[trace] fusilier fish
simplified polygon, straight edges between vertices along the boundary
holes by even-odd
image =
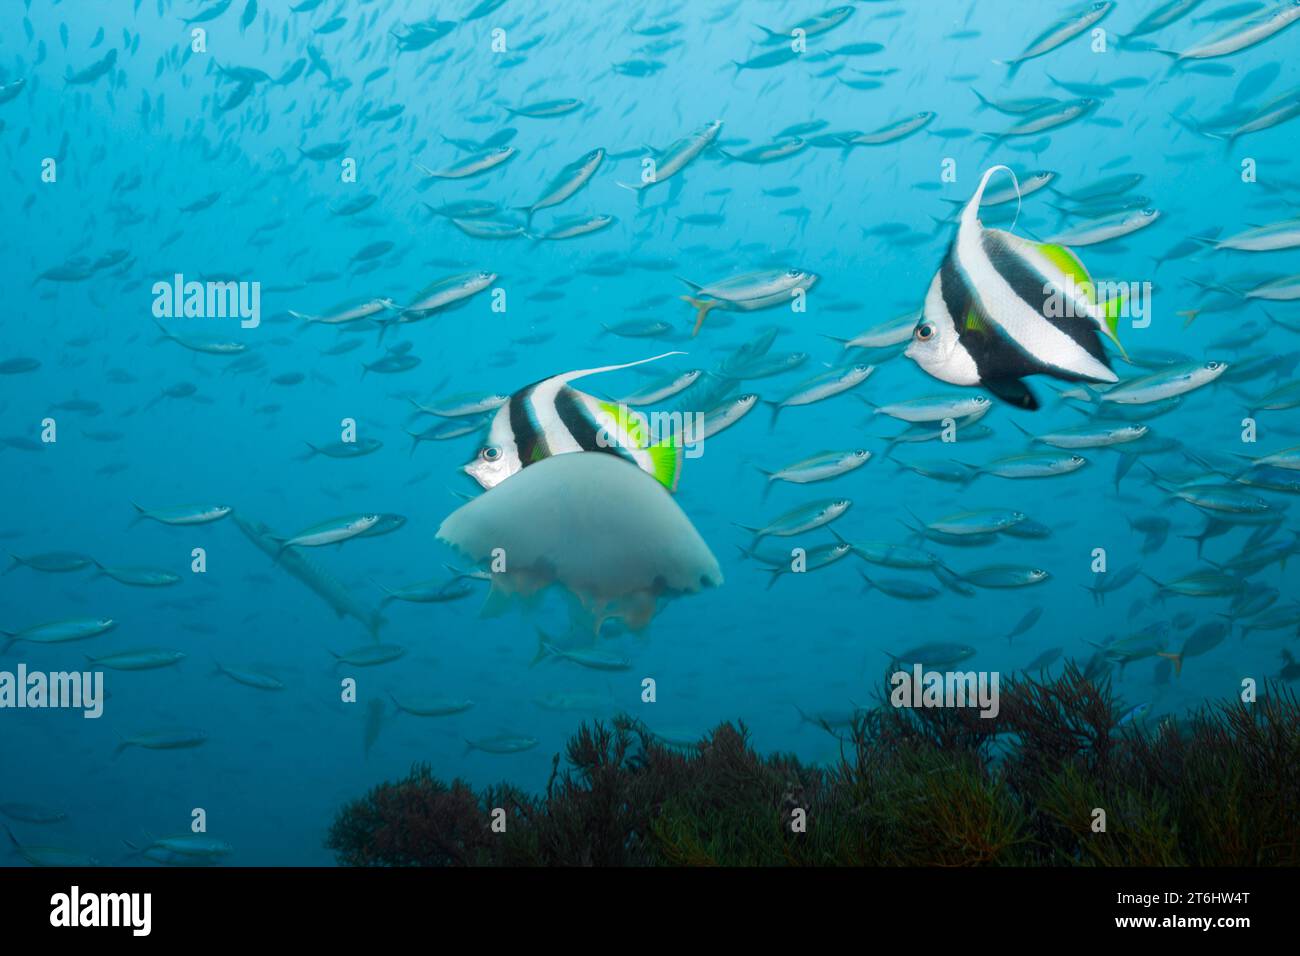
[[[377,513],[350,515],[322,522],[288,538],[281,539],[281,548],[300,547],[318,547],[336,544],[364,534],[376,527],[383,516]]]
[[[442,717],[464,712],[474,707],[474,701],[467,699],[428,697],[430,696],[404,696],[400,698],[390,693],[390,698],[399,710],[415,716],[428,717]]]
[[[1206,238],[1199,240],[1217,250],[1231,250],[1247,252],[1270,252],[1300,247],[1300,217],[1252,228],[1222,239],[1212,239]]]
[[[99,574],[125,585],[139,587],[165,587],[180,583],[181,579],[180,575],[166,570],[144,567],[106,567],[96,562]]]
[[[775,424],[781,411],[788,407],[809,405],[841,394],[857,386],[867,379],[876,370],[873,365],[857,364],[845,370],[833,369],[804,383],[793,393],[781,401],[768,403],[773,409],[771,423]]]
[[[680,393],[695,383],[704,372],[699,369],[693,369],[683,373],[671,375],[622,398],[620,403],[634,407],[660,403]]]
[[[1182,395],[1211,383],[1221,376],[1228,369],[1228,364],[1220,361],[1210,361],[1203,363],[1191,363],[1170,367],[1146,376],[1128,380],[1095,395],[1095,400],[1104,403],[1116,403],[1130,405],[1149,404]]]
[[[121,739],[115,751],[115,756],[132,746],[153,750],[166,750],[189,749],[201,746],[207,742],[207,734],[201,731],[190,731],[186,730],[139,734]]]
[[[975,648],[964,644],[945,642],[931,642],[914,647],[900,654],[886,653],[894,664],[909,669],[914,665],[919,665],[924,668],[941,667],[956,664],[973,656],[976,652]]]
[[[45,573],[68,573],[83,570],[97,563],[90,556],[74,552],[57,551],[25,556],[21,556],[10,553],[11,563],[4,573],[8,573],[19,567],[25,567]]]
[[[268,674],[253,670],[227,667],[219,663],[214,663],[214,674],[228,677],[237,683],[257,689],[274,691],[283,690],[285,686],[280,680]]]
[[[354,666],[375,666],[390,662],[399,658],[405,654],[405,648],[398,645],[377,643],[364,645],[342,653],[330,652],[337,662]]]
[[[902,140],[919,132],[933,121],[937,114],[931,111],[924,111],[889,123],[873,131],[856,133],[841,139],[845,146],[865,145],[870,146],[884,145]]]
[[[1089,424],[1058,429],[1039,435],[1033,435],[1021,428],[1034,442],[1064,449],[1079,449],[1115,446],[1135,441],[1148,435],[1149,427],[1143,424],[1121,424],[1115,425],[1103,423],[1095,425]]]
[[[397,314],[388,323],[408,323],[427,318],[440,311],[447,310],[464,302],[490,286],[497,278],[497,274],[484,271],[451,276],[433,283],[417,294],[411,303],[403,307],[393,307]]]
[[[1051,52],[1090,28],[1107,16],[1115,5],[1113,0],[1103,0],[1091,4],[1059,21],[1046,29],[1033,39],[1021,54],[1001,63],[1009,67],[1009,76],[1014,76],[1023,63]]]
[[[617,222],[615,216],[604,214],[570,217],[556,221],[549,230],[539,235],[525,233],[537,241],[557,241],[581,237],[610,227]]]
[[[3,650],[7,650],[12,643],[19,642],[50,644],[89,639],[104,633],[115,627],[116,623],[112,618],[77,618],[36,625],[20,631],[12,631],[0,629],[0,634],[6,638]]]
[[[340,325],[371,318],[396,308],[395,303],[390,299],[381,297],[343,304],[332,309],[321,315],[313,315],[289,310],[289,314],[303,321],[314,324],[333,325]]]
[[[1082,246],[1095,245],[1121,238],[1153,225],[1161,215],[1156,209],[1145,208],[1134,211],[1122,211],[1116,214],[1103,216],[1056,235],[1049,240],[1050,243],[1062,246]]]
[[[156,669],[176,665],[187,656],[182,652],[159,648],[146,648],[97,657],[87,656],[86,660],[97,667],[126,671],[134,671]]]
[[[853,553],[853,545],[845,541],[839,540],[804,549],[797,573],[793,556],[786,556],[778,561],[766,559],[752,549],[740,549],[743,555],[753,557],[767,565],[770,575],[767,587],[770,589],[782,575],[794,573],[802,574],[826,568]]]
[[[645,191],[652,187],[668,180],[675,176],[713,144],[720,132],[723,124],[721,120],[716,120],[678,140],[665,149],[656,153],[653,175],[635,185],[630,185],[620,182],[618,185],[636,192],[639,205],[644,199]]]
[[[998,458],[984,466],[967,466],[974,468],[978,474],[987,474],[1010,479],[1045,478],[1068,474],[1084,467],[1087,463],[1086,459],[1078,455],[1065,455],[1047,452]]]
[[[939,422],[950,418],[956,420],[964,419],[969,423],[977,420],[989,411],[991,404],[986,396],[977,395],[969,397],[943,397],[925,398],[895,402],[884,405],[873,405],[873,415],[883,415],[911,423]]]
[[[864,331],[851,338],[845,339],[832,336],[827,337],[842,343],[845,349],[858,348],[885,348],[903,343],[910,339],[919,315],[918,311],[910,311]]]
[[[962,580],[977,587],[995,589],[1024,587],[1045,582],[1050,578],[1049,572],[1036,568],[1012,565],[995,565],[968,572],[961,575]]]
[[[589,181],[601,164],[605,156],[605,150],[597,147],[564,167],[550,183],[539,198],[530,205],[518,209],[526,214],[526,225],[530,225],[534,214],[539,210],[559,205],[577,193]]]
[[[693,421],[689,426],[687,432],[689,443],[705,440],[736,424],[756,406],[760,400],[759,395],[752,393],[746,393],[712,408],[705,412],[702,424],[697,430]]]
[[[493,754],[504,755],[519,753],[536,747],[539,742],[538,738],[524,735],[501,734],[472,740],[466,739],[465,754],[475,750]]]
[[[775,471],[760,470],[767,478],[766,492],[774,482],[782,481],[794,484],[806,484],[831,479],[858,469],[867,463],[871,457],[871,452],[864,449],[856,449],[849,451],[825,451],[799,461]]]
[[[1253,47],[1273,37],[1300,19],[1300,2],[1296,0],[1285,0],[1271,8],[1250,13],[1214,34],[1182,51],[1162,50],[1157,51],[1173,58],[1175,67],[1189,60],[1202,60],[1228,56]]]
[[[181,526],[190,526],[210,523],[222,519],[231,513],[234,508],[224,505],[209,505],[163,509],[146,509],[134,503],[137,513],[136,521],[147,519],[170,525]]]
[[[826,525],[839,518],[851,507],[852,503],[848,498],[816,501],[793,509],[781,515],[762,527],[737,526],[754,534],[754,545],[765,536],[787,537],[806,532]]]
[[[725,311],[754,311],[779,305],[787,305],[798,295],[808,290],[819,279],[815,274],[799,269],[775,269],[740,275],[706,285],[701,285],[685,280],[694,290],[693,295],[681,297],[697,309],[693,335],[697,334],[709,312],[716,308]]]
[[[518,151],[515,147],[501,146],[471,156],[442,169],[434,170],[417,162],[416,166],[427,178],[448,179],[462,179],[480,175],[500,166],[514,157]]]

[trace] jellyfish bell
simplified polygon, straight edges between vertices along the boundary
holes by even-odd
[[[485,616],[499,613],[515,599],[534,601],[554,585],[570,597],[576,626],[595,634],[606,619],[620,619],[630,630],[641,631],[652,621],[660,601],[722,585],[723,577],[718,562],[671,494],[653,477],[617,455],[598,451],[555,455],[522,470],[456,510],[441,525],[436,536],[475,562],[493,567]]]

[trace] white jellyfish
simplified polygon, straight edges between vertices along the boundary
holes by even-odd
[[[586,452],[558,455],[536,462],[455,511],[443,522],[436,535],[475,562],[494,568],[485,615],[500,613],[514,598],[533,600],[553,584],[574,600],[575,628],[598,634],[601,622],[617,617],[632,631],[643,630],[653,618],[660,600],[720,586],[723,578],[718,562],[683,511],[660,483],[633,464],[609,453]]]

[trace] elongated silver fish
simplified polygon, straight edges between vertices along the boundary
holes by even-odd
[[[791,394],[781,401],[768,403],[772,408],[771,424],[775,425],[780,412],[787,407],[803,406],[822,401],[844,393],[865,381],[876,370],[873,365],[858,364],[842,370],[833,369],[805,382]]]
[[[550,183],[536,201],[530,205],[517,208],[526,214],[526,225],[530,225],[534,214],[541,209],[557,206],[573,196],[587,184],[601,164],[605,156],[605,150],[597,147],[564,167]]]
[[[289,310],[289,314],[307,323],[330,325],[339,325],[371,318],[397,308],[392,299],[380,297],[342,304],[319,315],[315,315]]]
[[[857,133],[842,140],[846,146],[864,145],[871,146],[884,145],[898,141],[918,133],[933,121],[937,114],[931,111],[925,111],[894,121],[873,131]]]
[[[1015,57],[1000,63],[1009,67],[1008,76],[1014,76],[1022,64],[1032,59],[1046,55],[1085,31],[1106,17],[1115,5],[1113,0],[1104,0],[1091,4],[1081,12],[1073,14],[1047,28],[1032,40],[1022,53]]]
[[[434,170],[417,162],[416,166],[427,178],[450,179],[463,179],[483,174],[509,161],[519,152],[515,147],[502,146],[473,155],[442,169]]]
[[[14,642],[22,642],[50,644],[81,640],[95,637],[115,627],[115,621],[110,618],[77,618],[32,626],[21,631],[11,631],[0,629],[0,634],[6,638],[4,651]]]
[[[1183,51],[1161,50],[1157,51],[1173,58],[1174,65],[1178,65],[1189,60],[1202,60],[1228,56],[1253,47],[1271,38],[1300,19],[1300,3],[1295,0],[1285,0],[1273,8],[1249,14]]]
[[[721,120],[716,120],[678,140],[656,155],[652,173],[635,186],[620,182],[617,184],[637,193],[638,203],[643,202],[646,191],[654,186],[667,181],[679,173],[707,149],[715,141],[721,130],[723,124]]]
[[[271,533],[271,529],[257,521],[235,514],[233,519],[242,532],[262,551],[276,561],[276,566],[301,582],[326,602],[339,617],[351,617],[358,621],[375,637],[384,622],[378,610],[367,606],[325,571],[305,558],[295,549],[281,547],[281,540]]]
[[[403,307],[394,307],[398,313],[396,322],[407,323],[426,318],[438,312],[458,305],[489,287],[497,278],[497,274],[485,271],[454,275],[434,282],[419,292],[409,304]]]
[[[1300,248],[1300,217],[1249,229],[1222,239],[1200,239],[1216,250],[1232,250],[1248,252],[1268,252],[1296,248]]]
[[[872,456],[870,452],[862,448],[848,451],[824,451],[774,471],[759,469],[767,478],[765,493],[776,482],[782,481],[794,484],[807,484],[831,479],[858,469],[867,463]]]
[[[1228,364],[1217,360],[1204,363],[1188,363],[1174,366],[1146,376],[1128,380],[1096,395],[1096,400],[1102,402],[1134,405],[1149,404],[1179,396],[1212,383],[1227,370]]]
[[[821,500],[797,507],[779,516],[762,527],[739,525],[743,530],[749,531],[755,535],[754,544],[764,537],[769,536],[787,537],[813,530],[824,526],[841,517],[852,505],[851,500],[843,498],[830,500]]]
[[[1127,236],[1152,225],[1160,218],[1159,210],[1145,208],[1138,210],[1121,212],[1100,217],[1053,236],[1048,243],[1066,246],[1085,246],[1098,244]]]

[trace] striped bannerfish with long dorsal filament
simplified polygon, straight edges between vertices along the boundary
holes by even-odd
[[[1028,241],[1002,230],[985,228],[979,220],[980,202],[990,178],[997,170],[1012,172],[1003,165],[986,170],[977,190],[962,212],[957,233],[929,289],[923,312],[905,354],[936,379],[958,385],[985,387],[1000,399],[1027,410],[1039,408],[1037,399],[1022,380],[1029,375],[1042,374],[1069,381],[1112,383],[1118,381],[1097,333],[1102,332],[1119,346],[1116,330],[1122,297],[1098,304],[1091,277],[1074,253],[1062,246]]]
[[[572,371],[541,380],[514,393],[494,415],[485,446],[463,469],[485,489],[490,489],[531,464],[562,453],[602,451],[623,457],[654,477],[670,491],[675,491],[680,472],[684,436],[668,435],[651,445],[649,424],[644,415],[614,402],[599,399],[569,387],[570,382],[586,376],[625,369],[682,353],[676,351],[629,363]]]

